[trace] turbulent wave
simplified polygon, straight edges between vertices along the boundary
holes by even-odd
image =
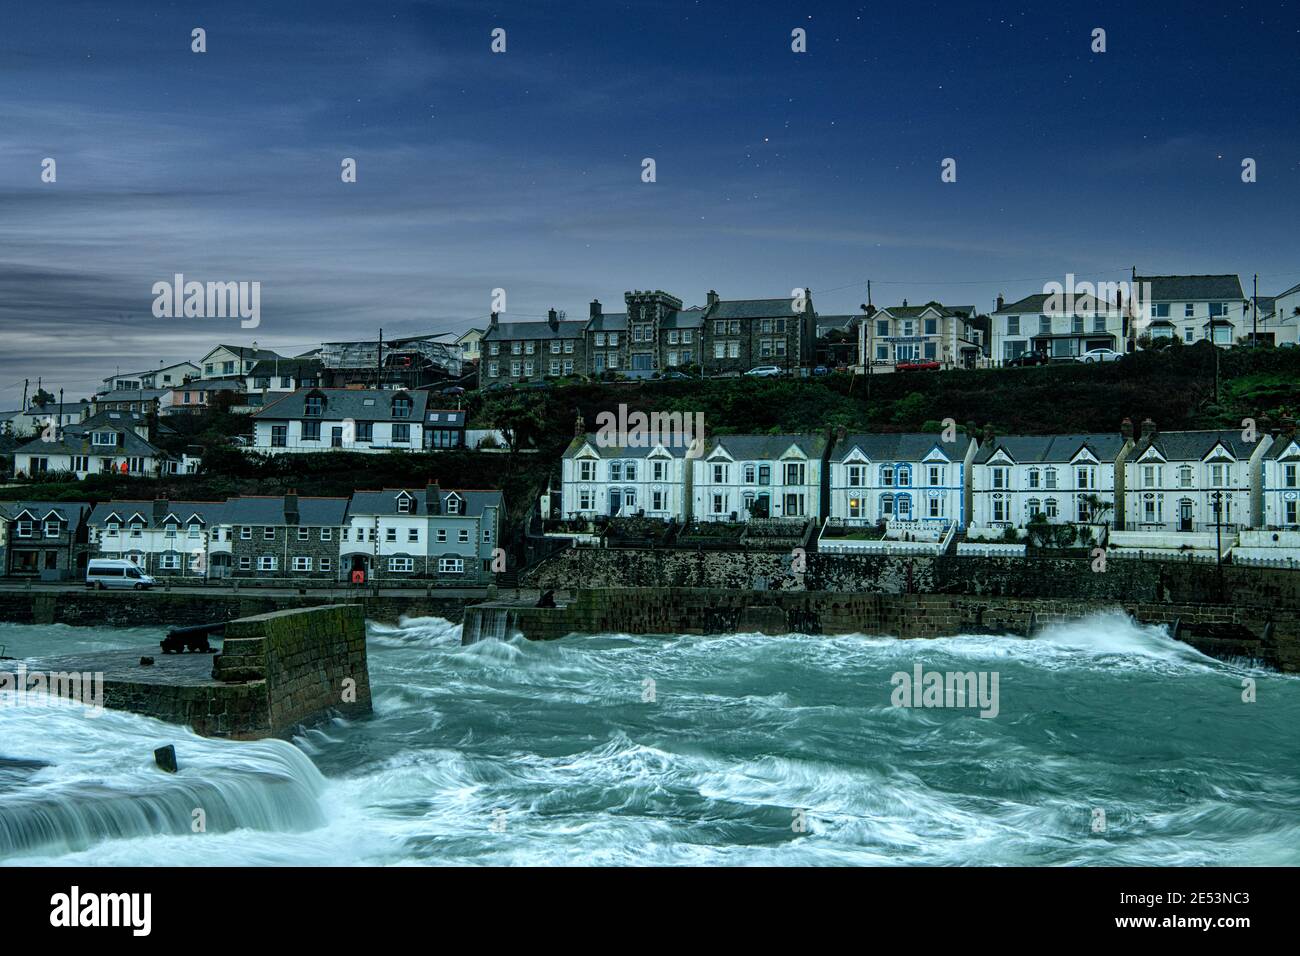
[[[459,626],[430,617],[371,627],[369,646],[375,716],[334,721],[286,742],[224,744],[133,715],[107,713],[93,721],[63,710],[54,718],[0,708],[0,861],[69,863],[656,864],[1300,864],[1300,768],[1293,742],[1300,715],[1300,680],[1209,659],[1158,629],[1111,613],[1048,629],[1032,639],[978,635],[930,640],[900,640],[886,636],[594,636],[547,642],[489,640],[461,647]],[[998,674],[998,716],[982,719],[975,707],[894,707],[895,675],[912,673]],[[69,633],[27,627],[25,654],[47,653]],[[175,741],[183,771],[173,778],[153,768],[152,749]],[[208,833],[191,833],[191,810],[208,807]],[[112,631],[75,638],[112,642]],[[1252,681],[1257,702],[1242,699]]]

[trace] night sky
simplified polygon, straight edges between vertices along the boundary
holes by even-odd
[[[550,306],[583,316],[593,296],[617,311],[628,288],[662,288],[695,305],[713,288],[724,298],[781,296],[807,285],[821,314],[856,311],[870,277],[876,306],[933,299],[990,310],[998,292],[1014,300],[1066,275],[1121,280],[1135,264],[1140,272],[1236,272],[1268,295],[1300,282],[1297,229],[1300,206],[1300,11],[1285,3],[699,3],[685,2],[484,4],[473,2],[10,3],[0,33],[0,409],[18,407],[25,377],[87,397],[105,375],[200,356],[217,342],[251,343],[295,354],[329,339],[455,331],[485,323],[493,287],[507,289],[507,319],[541,317]],[[245,332],[234,319],[154,319],[152,284],[180,272],[190,279],[262,282],[262,327]],[[1242,158],[1258,161],[1258,183],[1241,182]],[[341,182],[342,158],[357,159],[358,182]],[[192,28],[207,30],[207,53],[191,53]],[[940,163],[957,159],[957,183],[940,182]],[[791,52],[793,28],[806,29],[808,53]],[[57,183],[41,182],[43,158],[57,160]],[[491,53],[491,31],[506,29],[506,53]],[[1093,28],[1105,28],[1107,53],[1091,52]],[[655,159],[657,182],[640,181],[644,157]]]

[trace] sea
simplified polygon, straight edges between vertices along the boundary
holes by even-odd
[[[1269,672],[1250,660],[1218,661],[1116,612],[1049,629],[1034,637],[975,635],[904,641],[885,635],[596,635],[533,643],[516,636],[462,645],[460,626],[434,617],[367,625],[374,714],[362,719],[335,718],[286,740],[239,742],[209,739],[152,718],[0,692],[0,866],[792,865],[1300,865],[1300,677]],[[17,659],[153,644],[162,630],[0,625],[0,643]],[[174,744],[180,772],[161,772],[152,752]]]

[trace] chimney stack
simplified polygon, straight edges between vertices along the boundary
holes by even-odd
[[[907,306],[908,308],[908,301],[905,297],[902,301],[902,307],[906,308]]]
[[[556,310],[553,308],[548,311],[547,323],[553,332],[558,330],[558,319]]]
[[[1121,436],[1127,441],[1132,441],[1134,436],[1134,426],[1131,418],[1125,417],[1121,423]]]
[[[602,307],[600,301],[597,299],[593,299],[590,304],[590,310],[589,315],[592,319],[602,316]]]
[[[1001,311],[1005,304],[1004,296],[1000,292],[996,299],[996,310]]]
[[[170,509],[170,503],[168,499],[155,499],[153,503],[153,519],[155,523],[159,522],[166,516]]]
[[[985,445],[992,444],[995,436],[993,428],[990,423],[986,423],[983,429],[981,443]]]
[[[441,514],[441,492],[440,485],[436,482],[430,482],[426,488],[426,513],[430,515],[436,515]]]
[[[298,495],[296,489],[292,489],[283,497],[283,507],[286,523],[290,525],[297,525],[300,519]]]
[[[498,326],[498,313],[494,311],[490,315],[489,330],[495,330]]]
[[[707,306],[711,307],[717,304],[719,300],[719,296],[715,290],[710,290],[707,294]]]
[[[1153,440],[1157,434],[1157,428],[1155,422],[1149,417],[1143,420],[1141,427],[1141,437],[1143,441]]]
[[[581,437],[585,435],[585,420],[580,411],[579,411],[576,417],[575,424],[575,437]]]

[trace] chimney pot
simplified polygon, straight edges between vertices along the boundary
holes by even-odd
[[[600,301],[597,299],[593,299],[590,304],[590,312],[589,314],[591,318],[595,318],[601,316],[602,312],[602,307]]]
[[[1143,440],[1149,440],[1154,438],[1157,433],[1157,427],[1154,421],[1148,417],[1143,420],[1141,427],[1141,436]]]
[[[998,311],[1002,310],[1005,304],[1005,300],[1003,295],[999,293],[996,299],[996,307]]]
[[[1121,434],[1124,439],[1128,440],[1132,440],[1134,436],[1134,426],[1131,418],[1125,417],[1121,423]]]

